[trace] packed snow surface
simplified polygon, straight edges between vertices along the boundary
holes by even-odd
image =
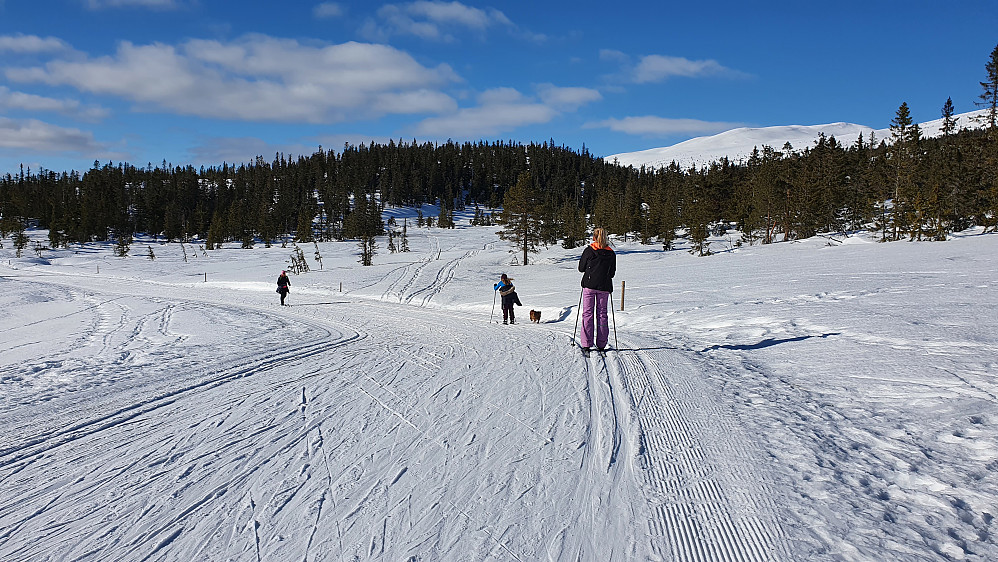
[[[111,244],[14,255],[8,240],[0,251],[0,340],[0,560],[520,560],[733,560],[998,560],[998,328],[998,236],[963,233],[944,243],[875,243],[870,235],[818,237],[798,243],[737,247],[734,233],[711,241],[716,255],[704,258],[619,239],[610,352],[585,358],[572,343],[579,295],[578,249],[546,248],[524,267],[491,227],[470,227],[465,216],[454,230],[408,227],[411,253],[388,254],[384,240],[371,268],[359,266],[356,242],[325,243],[302,245],[312,271],[292,277],[291,307],[280,307],[275,280],[290,258],[292,245],[202,252],[195,246],[136,241],[128,258],[114,257]],[[503,272],[513,277],[522,303],[515,325],[502,325],[492,286]],[[530,308],[542,311],[540,323],[527,322]]]

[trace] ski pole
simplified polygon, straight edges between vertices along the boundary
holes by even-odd
[[[493,303],[492,312],[490,315],[490,323],[492,322],[494,314],[494,310],[496,301],[496,296],[497,292],[495,290],[494,293],[494,298]]]
[[[580,292],[579,304],[577,308],[576,320],[575,325],[571,339],[573,346],[575,345],[575,338],[578,333],[578,322],[581,309],[583,294],[584,290],[583,288]]]
[[[613,328],[615,345],[615,349],[619,350],[619,345],[617,339],[614,310],[612,298],[612,291],[609,298],[610,304],[611,316],[613,320]]]

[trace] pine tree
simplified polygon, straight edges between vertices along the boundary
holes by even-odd
[[[364,266],[369,266],[373,265],[373,258],[376,253],[377,247],[375,237],[366,235],[360,238],[359,247],[361,254],[359,262]]]
[[[23,221],[16,221],[15,219],[12,234],[13,245],[16,251],[15,255],[18,258],[22,257],[23,252],[28,246],[30,240],[25,231],[25,227]]]
[[[889,155],[892,166],[893,200],[892,240],[899,240],[903,232],[907,230],[914,232],[912,227],[915,220],[915,159],[918,130],[913,121],[907,103],[903,101],[891,123],[892,142]]]
[[[401,234],[401,239],[399,247],[399,251],[404,253],[410,251],[407,235],[407,218],[404,222]]]
[[[982,101],[977,104],[984,107],[988,110],[986,119],[990,129],[995,129],[998,125],[998,45],[992,52],[985,66],[987,77],[986,81],[979,82],[984,91],[979,97]]]
[[[584,211],[573,202],[570,201],[565,203],[562,207],[559,218],[559,225],[561,233],[563,237],[562,246],[567,249],[575,248],[585,243],[587,235],[587,224]]]
[[[538,252],[538,243],[541,238],[541,212],[539,198],[530,172],[524,172],[520,173],[515,185],[507,192],[503,204],[503,221],[506,227],[498,233],[499,237],[504,240],[513,242],[515,247],[522,250],[523,260],[523,265],[528,265],[528,254]]]
[[[397,249],[396,245],[394,241],[395,235],[394,231],[388,230],[388,250],[390,254],[396,253]]]
[[[320,270],[322,270],[322,258],[317,242],[313,240],[314,248],[315,246],[314,257],[315,261],[320,265]]]
[[[710,242],[707,240],[709,235],[709,208],[710,202],[707,198],[704,183],[704,173],[693,171],[687,179],[688,183],[682,207],[683,211],[683,221],[686,225],[691,246],[688,253],[700,257],[712,255],[709,249]]]
[[[130,233],[122,232],[118,232],[116,238],[116,242],[114,254],[118,257],[126,257],[130,250],[130,246],[132,242],[132,236]]]
[[[948,136],[954,134],[956,131],[956,120],[954,116],[955,109],[951,98],[948,98],[941,111],[943,121],[941,129],[943,136]]]
[[[213,250],[221,248],[223,240],[223,236],[222,232],[223,228],[220,214],[217,210],[213,216],[208,232],[206,243],[207,250]]]

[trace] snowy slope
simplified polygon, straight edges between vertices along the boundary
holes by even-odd
[[[803,126],[798,125],[757,128],[737,128],[710,136],[693,138],[670,146],[608,156],[603,159],[626,166],[658,168],[669,165],[674,161],[684,168],[692,166],[702,166],[725,157],[734,162],[742,161],[748,158],[754,148],[768,146],[781,152],[788,141],[796,151],[812,146],[821,132],[847,146],[856,142],[861,133],[865,142],[869,141],[871,131],[877,140],[890,140],[890,128],[875,130],[870,127],[848,123],[831,123],[833,124]],[[974,128],[981,125],[975,118],[985,113],[981,110],[957,116],[957,128]],[[923,136],[932,137],[940,135],[942,119],[920,124]]]
[[[734,248],[727,237],[713,240],[714,257],[700,258],[620,240],[611,353],[586,359],[570,344],[579,294],[576,250],[546,248],[532,266],[520,267],[492,229],[470,227],[465,216],[456,230],[409,228],[412,254],[377,254],[373,267],[360,267],[353,242],[319,244],[323,267],[292,277],[291,307],[279,307],[274,282],[291,248],[228,248],[184,259],[179,245],[135,245],[129,258],[112,258],[110,245],[14,257],[8,242],[0,252],[0,335],[4,350],[0,358],[0,560],[893,560],[998,560],[994,518],[998,501],[998,428],[996,236],[962,236],[945,243],[870,244],[865,237]],[[494,324],[492,284],[502,271],[513,277],[523,305],[513,326]],[[541,324],[527,323],[530,308],[542,310]]]

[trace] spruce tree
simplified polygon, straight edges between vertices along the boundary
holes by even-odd
[[[687,229],[690,246],[689,253],[698,257],[702,257],[711,255],[708,238],[709,234],[709,208],[710,202],[706,197],[703,174],[696,172],[689,176],[687,189],[682,206],[683,212],[683,221]]]
[[[528,254],[538,252],[538,243],[541,238],[541,204],[530,172],[525,171],[520,173],[515,185],[507,192],[503,204],[503,221],[506,227],[498,233],[501,239],[513,242],[514,246],[522,251],[523,265],[528,265]]]
[[[410,251],[407,235],[407,219],[405,219],[401,233],[401,240],[399,246],[399,251],[404,253]]]
[[[890,125],[892,140],[889,155],[892,171],[893,202],[892,239],[898,241],[904,231],[911,228],[915,218],[915,155],[917,139],[917,129],[913,122],[907,103],[903,101]]]
[[[996,46],[992,52],[985,66],[987,77],[986,81],[979,82],[984,91],[979,97],[982,101],[977,104],[987,108],[986,120],[990,129],[995,129],[998,125],[998,46]]]
[[[585,244],[587,235],[587,224],[584,211],[573,202],[569,201],[562,206],[559,218],[559,226],[563,237],[562,246],[567,249],[572,249]]]
[[[948,97],[941,111],[941,113],[943,120],[941,131],[944,137],[954,134],[956,131],[956,120],[954,116],[954,106],[951,98]]]
[[[363,266],[369,266],[373,265],[373,258],[376,253],[377,247],[374,236],[365,235],[361,237],[358,245],[361,253],[359,261]]]

